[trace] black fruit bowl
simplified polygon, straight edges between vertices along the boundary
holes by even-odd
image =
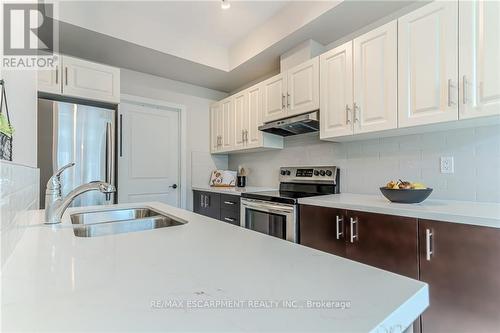
[[[422,189],[390,189],[386,187],[381,187],[380,189],[382,193],[386,198],[392,202],[401,203],[419,203],[425,200],[431,194],[433,190],[432,188]]]

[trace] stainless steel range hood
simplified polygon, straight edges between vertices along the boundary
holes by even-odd
[[[259,130],[273,134],[281,136],[289,136],[306,133],[319,131],[318,111],[314,111],[314,112],[283,119],[268,123],[266,123],[258,128]]]

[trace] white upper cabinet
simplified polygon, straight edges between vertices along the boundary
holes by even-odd
[[[237,149],[243,147],[245,143],[245,139],[246,133],[248,126],[248,112],[247,93],[248,92],[244,91],[239,93],[234,96],[234,116],[235,120],[234,129],[234,148]]]
[[[221,111],[222,115],[221,128],[222,126],[221,133],[221,147],[220,145],[221,150],[229,150],[233,149],[234,143],[234,121],[233,98],[229,97],[221,101]]]
[[[282,73],[264,81],[262,84],[263,90],[263,118],[264,122],[267,122],[286,117],[286,100],[285,102],[287,91],[287,80],[286,73]]]
[[[216,152],[220,149],[221,145],[222,129],[222,113],[220,101],[211,105],[210,110],[210,136],[211,152]]]
[[[38,91],[47,93],[56,94],[62,94],[62,81],[61,60],[61,56],[58,56],[58,60],[55,69],[49,70],[39,70],[37,75],[38,77],[38,82],[37,87]]]
[[[257,129],[262,123],[262,85],[257,85],[247,90],[248,116],[248,122],[246,136],[246,143],[247,147],[259,147],[262,142],[263,133]]]
[[[67,56],[63,56],[63,91],[64,95],[81,98],[118,103],[120,100],[120,70],[117,68],[91,62]]]
[[[58,62],[56,68],[52,70],[42,70],[38,71],[38,77],[37,88],[39,92],[54,94],[91,100],[100,101],[119,104],[120,100],[120,69],[67,56],[63,55],[58,56]]]
[[[320,56],[320,88],[321,94],[320,117],[320,138],[324,139],[353,134],[352,114],[353,102],[353,75],[352,52],[352,40],[325,53]]]
[[[458,120],[458,3],[454,1],[438,1],[427,5],[398,19],[398,103],[399,127],[404,127],[449,121]]]
[[[355,39],[353,43],[354,69],[354,133],[363,133],[397,128],[397,21],[393,21],[367,33]],[[342,105],[338,104],[339,114]]]
[[[287,95],[286,99],[288,116],[304,113],[310,111],[319,109],[319,57],[316,57],[287,71]]]
[[[459,8],[460,17],[459,22],[460,31],[459,36],[459,48],[460,96],[459,101],[460,119],[491,115],[500,114],[500,1],[459,1]]]

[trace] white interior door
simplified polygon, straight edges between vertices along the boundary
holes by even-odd
[[[398,115],[399,127],[404,127],[457,120],[458,114],[458,3],[454,1],[436,1],[406,15],[398,20]]]
[[[393,21],[354,39],[354,90],[355,114],[354,133],[363,133],[397,128],[397,22]]]
[[[500,1],[459,1],[460,24],[459,54],[460,63],[459,67],[460,77],[460,119],[500,114]]]
[[[121,147],[119,147],[118,184],[118,203],[158,201],[174,206],[180,206],[180,149],[179,128],[180,124],[179,117],[181,113],[177,110],[145,105],[138,105],[130,103],[121,103],[120,108],[122,137]]]
[[[352,114],[353,92],[353,75],[352,52],[352,40],[325,53],[320,56],[320,66],[321,70],[320,77],[321,100],[320,117],[320,137],[323,139],[353,134]]]

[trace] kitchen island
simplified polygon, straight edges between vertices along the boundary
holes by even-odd
[[[181,209],[158,203],[139,204],[68,210],[61,225],[43,226],[43,210],[29,213],[30,223],[2,271],[2,331],[20,330],[29,331],[166,331],[261,332],[265,331],[330,332],[400,332],[408,329],[428,305],[428,287],[425,283],[222,222]],[[87,238],[75,237],[68,215],[76,212],[138,206],[149,207],[189,222],[183,225],[147,231]]]

